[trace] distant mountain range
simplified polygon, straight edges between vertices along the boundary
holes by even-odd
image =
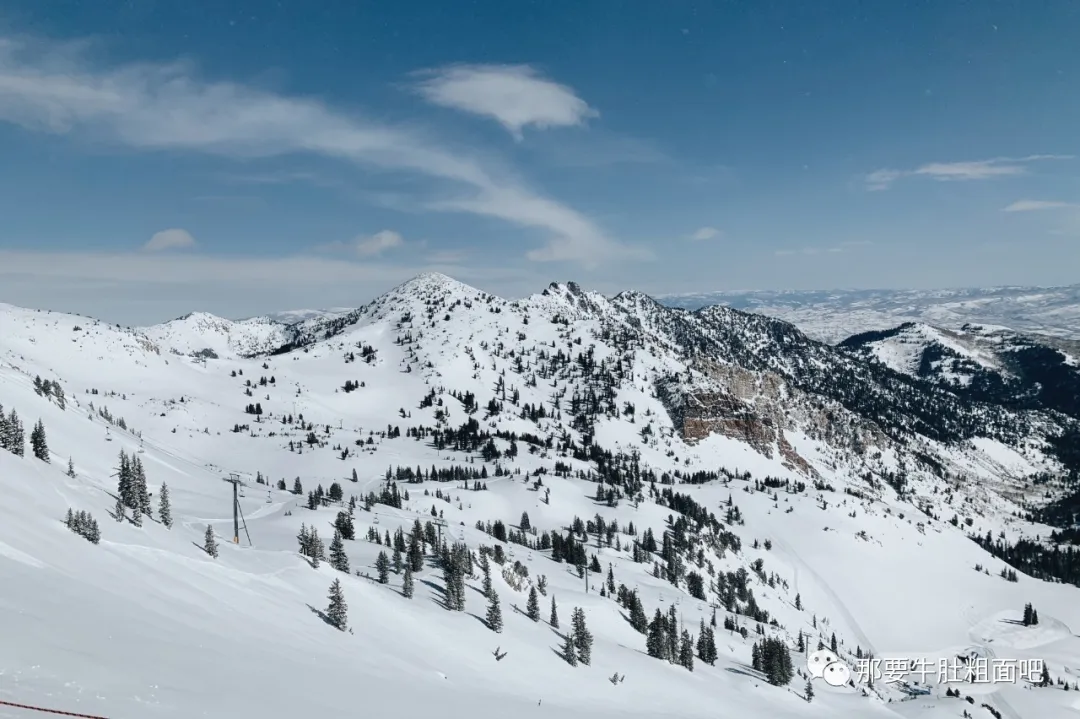
[[[959,329],[968,324],[1007,327],[1013,330],[1080,339],[1080,284],[1056,287],[1006,287],[929,290],[738,291],[661,295],[656,299],[667,306],[692,309],[719,304],[790,321],[812,338],[836,344],[854,334],[893,327],[908,322],[925,323],[948,329]]]

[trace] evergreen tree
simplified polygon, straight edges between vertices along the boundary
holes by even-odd
[[[537,622],[540,618],[540,609],[537,588],[532,585],[527,599],[526,614],[532,621]]]
[[[407,598],[412,598],[414,594],[414,580],[411,564],[405,564],[402,593]]]
[[[72,458],[69,457],[68,467],[66,473],[69,478],[76,478],[76,473]]]
[[[588,665],[591,663],[591,650],[593,643],[593,637],[587,628],[585,618],[584,609],[577,607],[573,610],[572,617],[572,634],[574,647],[576,648],[578,660],[583,664]]]
[[[481,551],[480,565],[483,575],[483,593],[486,598],[490,598],[493,591],[492,585],[491,570],[490,562],[487,555],[487,552]]]
[[[658,607],[651,623],[649,624],[646,642],[647,654],[652,657],[660,659],[667,659],[666,647],[667,649],[666,626],[665,618]]]
[[[162,524],[167,528],[173,527],[173,521],[171,513],[171,504],[169,491],[167,485],[163,482],[159,495],[159,517]]]
[[[213,530],[211,525],[207,525],[204,540],[204,551],[213,558],[217,558],[219,554],[217,545]]]
[[[649,628],[649,622],[639,597],[635,591],[629,596],[630,610],[630,623],[633,628],[640,633],[646,633]]]
[[[565,661],[572,666],[577,666],[578,660],[572,634],[569,633],[564,636],[564,642],[561,653]]]
[[[797,593],[795,600],[795,607],[798,611],[803,609],[801,598],[801,594]]]
[[[329,550],[329,561],[332,567],[339,571],[347,573],[350,571],[349,560],[344,548],[341,532],[336,529]]]
[[[830,648],[833,653],[836,654],[838,650],[837,641],[834,631],[831,636],[830,643]]]
[[[402,569],[403,561],[402,553],[395,543],[392,556],[392,563],[394,574],[400,574]]]
[[[814,692],[812,682],[808,679],[806,683],[805,690],[805,696],[807,702],[811,702],[814,696]]]
[[[684,629],[682,632],[679,651],[679,664],[688,670],[693,671],[694,659],[694,646],[692,638],[688,631]]]
[[[121,496],[117,495],[116,502],[114,509],[114,517],[117,522],[123,522],[126,517],[126,509]]]
[[[557,607],[554,595],[551,596],[551,607],[550,611],[549,624],[552,628],[557,629],[559,628],[559,620],[557,611]]]
[[[1047,667],[1044,662],[1043,666],[1041,678],[1038,686],[1046,687],[1051,685],[1051,678]]]
[[[375,565],[378,576],[378,582],[381,584],[387,584],[389,579],[390,561],[385,551],[381,551],[377,557]]]
[[[32,430],[30,439],[32,450],[34,457],[47,463],[50,462],[49,453],[43,422],[39,419]]]
[[[328,621],[335,627],[344,632],[347,627],[347,606],[339,579],[335,578],[330,587],[328,596],[329,604],[326,613]]]
[[[137,527],[142,527],[142,512],[138,509],[134,509],[131,513],[131,520],[133,525]]]
[[[1033,607],[1032,612],[1031,624],[1036,626],[1039,622],[1037,610],[1036,611]]]
[[[486,620],[490,629],[497,633],[501,633],[503,626],[503,621],[499,598],[496,592],[493,589],[489,594],[489,603],[487,609]]]

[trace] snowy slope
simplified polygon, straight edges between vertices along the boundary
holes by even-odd
[[[857,333],[892,327],[907,322],[925,323],[956,330],[967,324],[997,325],[1019,330],[1080,340],[1080,284],[1061,287],[1009,287],[942,290],[841,290],[810,292],[791,291],[777,292],[722,292],[668,295],[657,298],[667,305],[691,309],[717,304],[722,304],[787,320],[814,338],[833,343]]]
[[[805,678],[774,688],[749,666],[758,621],[717,607],[718,622],[730,617],[749,630],[747,638],[718,627],[716,665],[696,661],[693,671],[645,655],[645,637],[627,624],[625,607],[599,593],[610,566],[615,583],[637,592],[648,617],[672,604],[694,636],[718,603],[710,572],[747,571],[756,604],[770,615],[760,628],[793,646],[801,630],[813,645],[836,635],[845,662],[857,648],[881,657],[941,658],[973,648],[1012,659],[1043,658],[1054,677],[1068,677],[1080,664],[1080,589],[1021,576],[1013,583],[996,576],[1004,566],[964,534],[1046,535],[1050,530],[1012,517],[1031,475],[1058,467],[1040,443],[1041,414],[1030,415],[1031,434],[946,441],[917,435],[904,422],[884,430],[805,378],[819,366],[886,394],[909,386],[763,319],[729,312],[695,318],[657,311],[650,299],[629,292],[610,299],[565,284],[513,303],[429,273],[352,312],[300,322],[277,354],[250,358],[226,341],[206,363],[167,351],[185,338],[184,355],[218,333],[210,323],[170,340],[69,315],[0,307],[0,404],[46,426],[52,464],[0,451],[0,636],[0,700],[112,717],[446,716],[671,717],[953,717],[986,701],[1010,718],[1055,719],[1075,714],[1072,692],[1015,685],[961,687],[977,704],[944,697],[943,686],[912,702],[891,685],[831,687],[817,680],[813,702],[803,700]],[[465,613],[443,609],[443,575],[431,550],[411,600],[401,596],[401,576],[391,572],[387,586],[322,564],[315,570],[296,551],[300,524],[315,525],[328,544],[339,505],[307,509],[306,492],[336,482],[357,499],[355,539],[344,542],[352,570],[371,575],[381,546],[366,540],[370,527],[385,535],[442,512],[448,538],[476,547],[497,545],[549,587],[540,601],[544,621],[554,596],[564,631],[573,607],[583,607],[594,641],[592,666],[571,667],[557,655],[563,641],[551,627],[522,615],[527,595],[493,572],[506,627],[497,635],[487,624],[479,574],[467,581]],[[661,539],[677,509],[659,503],[653,488],[690,497],[739,542],[738,549],[714,544],[708,524],[691,532],[702,555],[684,558],[706,580],[706,601],[652,572],[658,556],[634,563],[630,549],[647,527]],[[599,516],[620,526],[612,546],[591,531],[585,539],[604,571],[585,580],[545,549],[501,542],[476,526],[499,519],[513,530],[524,512],[540,534]],[[175,525],[112,520],[119,450],[141,457],[155,504],[163,482],[170,487]],[[363,505],[368,493],[384,491],[387,470],[484,469],[487,491],[466,490],[460,481],[397,482],[403,506]],[[660,385],[694,403],[710,398],[743,413],[735,425],[723,414],[695,415],[704,435],[688,436]],[[352,632],[340,633],[319,618],[334,577],[344,586]],[[241,505],[250,537],[233,546],[228,471],[246,479]],[[435,442],[431,433],[469,425],[502,434],[469,448]],[[63,526],[66,509],[89,510],[100,523],[102,542],[94,546]],[[887,468],[902,469],[909,485],[904,498],[877,477]],[[1040,626],[1019,628],[1011,621],[1027,601],[1039,608]],[[36,375],[63,387],[65,403],[34,391]],[[217,560],[200,550],[208,523],[223,543]],[[704,483],[668,483],[676,473],[717,472]],[[914,458],[915,449],[950,468],[940,477]],[[304,486],[299,496],[274,487],[298,478]],[[941,395],[940,411],[973,412]],[[600,465],[584,441],[614,454]],[[595,402],[605,409],[590,419],[581,408]],[[597,501],[598,488],[615,492],[614,501]],[[0,704],[0,716],[30,715]],[[727,522],[729,498],[742,517]],[[972,526],[949,524],[954,511]]]

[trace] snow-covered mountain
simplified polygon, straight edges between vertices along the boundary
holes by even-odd
[[[267,317],[259,317],[242,320],[231,320],[202,312],[196,312],[161,324],[140,328],[139,332],[162,348],[177,354],[192,355],[210,358],[228,358],[249,357],[270,352],[288,341],[287,324]]]
[[[1016,332],[1006,328],[966,325],[957,332],[916,323],[907,323],[888,330],[866,332],[849,338],[838,345],[857,355],[878,360],[896,371],[926,380],[968,399],[1016,408],[1056,411],[1075,419],[1080,418],[1080,341]]]
[[[796,324],[806,334],[822,341],[836,343],[853,334],[896,326],[908,322],[924,323],[951,329],[959,329],[967,324],[1002,326],[1017,330],[1080,340],[1080,284],[1060,287],[1006,287],[938,290],[870,290],[714,292],[660,296],[659,300],[669,306],[691,309],[720,304],[780,318]]]
[[[0,306],[0,439],[0,578],[0,701],[108,717],[343,716],[578,717],[957,717],[964,709],[1016,719],[1058,719],[1076,714],[1080,653],[1080,562],[1074,550],[1049,546],[1072,500],[1076,419],[1053,408],[977,399],[860,345],[836,347],[814,341],[786,322],[719,306],[696,312],[668,308],[637,292],[604,297],[567,282],[510,302],[436,274],[426,273],[354,311],[244,330],[207,319],[132,331],[73,315]],[[861,657],[922,660],[926,675],[808,683],[806,653],[834,644],[840,667],[858,669]],[[940,682],[938,661],[958,670],[960,654],[971,663],[1043,662],[1054,684]],[[333,628],[326,592],[336,579],[348,605],[348,632]],[[296,550],[312,527],[333,561],[313,561]],[[234,545],[230,472],[242,478],[240,541]],[[162,520],[159,500],[168,484],[172,527]],[[217,558],[203,551],[208,526],[220,545]],[[1028,602],[1038,611],[1038,624],[1019,621]],[[22,432],[40,426],[21,457]],[[974,360],[999,361],[988,349]]]

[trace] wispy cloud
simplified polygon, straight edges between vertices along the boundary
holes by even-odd
[[[1019,200],[1002,209],[1006,212],[1022,212],[1052,210],[1057,209],[1080,208],[1080,203],[1057,201],[1027,200]]]
[[[0,39],[0,119],[39,132],[62,134],[75,133],[141,150],[198,152],[233,158],[274,157],[304,153],[436,180],[442,198],[422,201],[426,208],[496,217],[521,227],[539,229],[547,238],[547,245],[526,253],[531,259],[579,262],[594,265],[613,258],[643,259],[642,253],[607,236],[595,223],[574,209],[538,193],[511,176],[494,170],[476,157],[448,151],[416,133],[337,111],[318,100],[270,93],[231,82],[213,82],[200,79],[188,64],[136,64],[113,67],[92,66],[79,47],[36,40]],[[585,110],[542,110],[521,99],[514,110],[501,114],[512,125],[548,125],[577,121]],[[566,100],[558,86],[525,73],[521,82],[549,83],[548,97]]]
[[[864,178],[868,190],[884,190],[890,188],[899,178],[917,176],[927,177],[939,181],[965,181],[982,180],[1027,174],[1031,163],[1049,160],[1064,160],[1073,159],[1071,155],[1040,154],[1016,158],[1002,157],[976,161],[928,163],[911,170],[881,169],[869,173]]]
[[[322,252],[351,254],[357,257],[368,259],[378,257],[393,249],[400,248],[406,244],[401,234],[392,230],[383,230],[371,235],[361,235],[346,241],[335,241],[316,245],[313,249],[317,252]]]
[[[370,236],[358,238],[354,241],[355,250],[358,255],[362,257],[370,257],[379,255],[388,250],[399,247],[404,244],[404,240],[399,233],[389,230],[384,230]]]
[[[874,244],[870,241],[866,240],[857,240],[855,241],[845,241],[829,247],[819,247],[811,246],[799,248],[783,248],[774,251],[774,255],[779,256],[833,254],[851,251],[854,248],[865,247]]]
[[[420,79],[415,88],[424,98],[433,104],[494,119],[516,138],[521,139],[523,129],[530,126],[540,129],[581,125],[589,118],[598,116],[598,112],[577,96],[573,89],[545,78],[535,69],[526,65],[454,65],[446,67],[418,72],[415,76]]]
[[[190,249],[196,247],[197,244],[193,236],[185,230],[181,229],[168,229],[155,233],[143,246],[143,250],[149,252],[158,252],[179,249]]]
[[[710,226],[704,226],[693,232],[689,237],[690,240],[695,241],[704,241],[713,239],[722,236],[722,231]]]

